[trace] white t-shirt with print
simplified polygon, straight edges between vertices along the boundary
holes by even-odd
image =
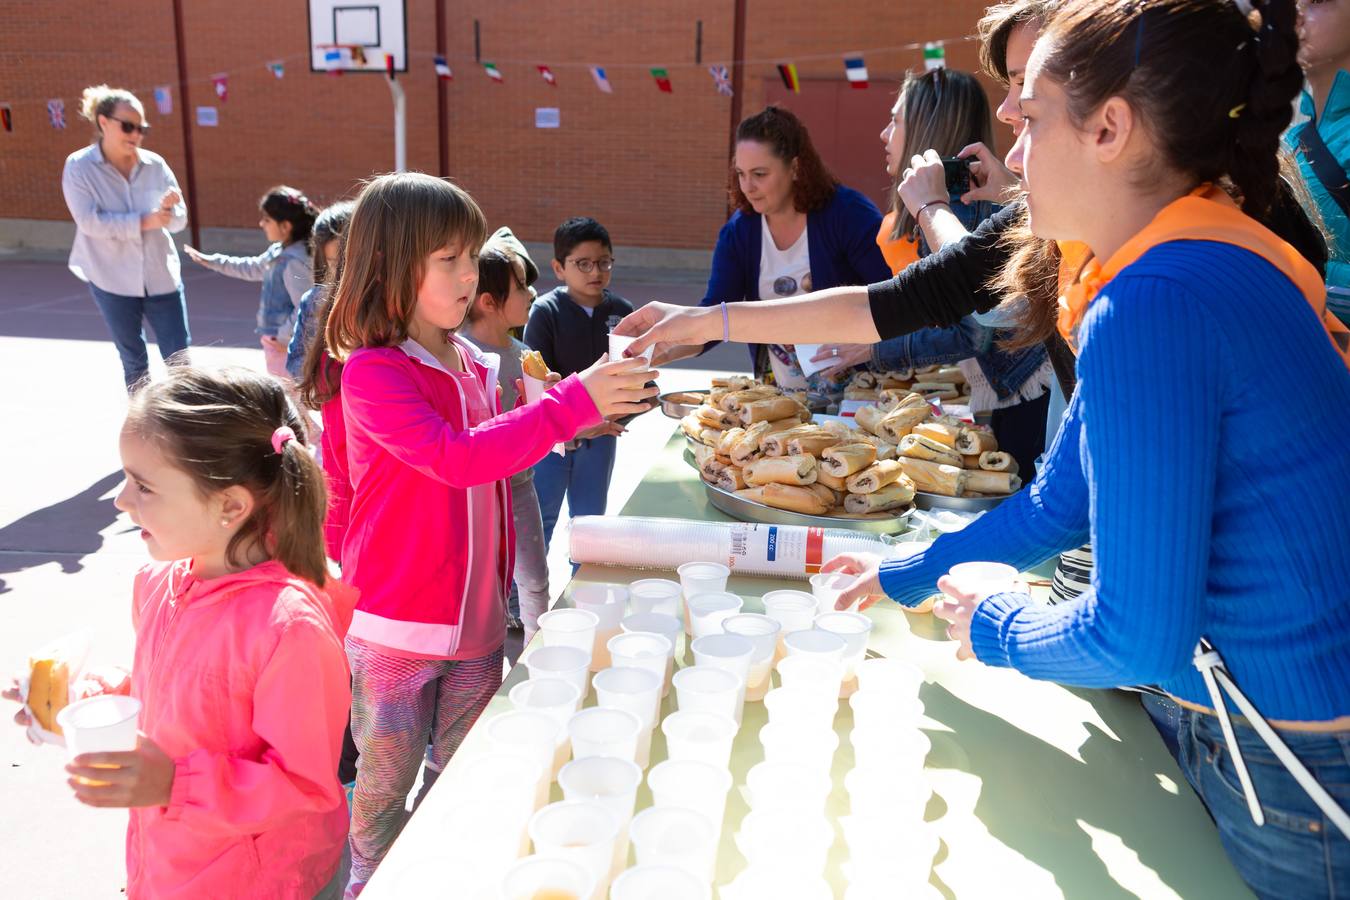
[[[781,251],[775,244],[766,218],[761,217],[762,229],[761,253],[758,288],[760,299],[777,299],[810,292],[810,268],[808,228],[803,227],[801,234],[791,246]],[[769,359],[777,384],[784,389],[806,389],[807,383],[794,353],[779,345],[771,345],[769,349]],[[780,353],[791,357],[790,365],[780,358]]]

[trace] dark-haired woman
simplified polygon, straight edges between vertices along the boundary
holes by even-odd
[[[252,257],[234,257],[221,254],[207,255],[190,246],[184,246],[184,252],[195,262],[209,269],[241,280],[263,282],[255,331],[263,348],[267,371],[278,378],[288,378],[286,366],[287,350],[301,300],[304,294],[314,286],[313,269],[309,246],[309,238],[319,212],[299,190],[285,186],[277,186],[268,190],[259,201],[260,219],[258,223],[270,245],[262,254]]]
[[[875,241],[883,216],[865,196],[837,182],[821,160],[804,125],[788,110],[772,106],[740,122],[728,189],[736,211],[719,232],[706,294],[700,305],[790,297],[836,286],[868,284],[888,278],[891,272]],[[830,387],[819,379],[806,379],[793,345],[751,345],[753,374],[772,377],[783,388],[800,390]]]
[[[148,372],[148,353],[142,321],[150,321],[163,359],[186,364],[190,340],[178,254],[170,234],[181,231],[188,221],[177,179],[162,157],[141,147],[148,129],[140,99],[126,90],[100,85],[86,88],[81,99],[81,115],[95,126],[95,141],[67,157],[62,180],[62,190],[77,229],[69,260],[70,271],[86,283],[109,329],[120,358],[129,392]]]

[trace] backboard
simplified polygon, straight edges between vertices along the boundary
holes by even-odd
[[[382,73],[386,71],[385,54],[392,54],[396,72],[407,72],[407,51],[406,0],[309,0],[309,33],[311,52],[310,68],[312,72],[365,72]]]

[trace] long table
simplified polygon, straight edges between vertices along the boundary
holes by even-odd
[[[1069,688],[1028,678],[1014,671],[955,659],[955,647],[931,616],[908,614],[894,604],[880,603],[867,612],[874,621],[868,655],[896,656],[917,663],[927,675],[920,695],[927,719],[921,723],[933,745],[926,764],[935,795],[925,815],[942,837],[930,882],[943,896],[959,898],[1236,898],[1252,896],[1223,852],[1214,825],[1171,758],[1134,695],[1123,692]],[[415,814],[363,895],[371,900],[411,896],[398,878],[408,867],[445,857],[440,826],[456,803],[454,768],[481,750],[481,727],[474,728],[444,775]],[[698,477],[682,459],[683,439],[676,433],[619,515],[728,520],[709,505]],[[762,703],[747,703],[731,764],[734,781],[723,826],[715,883],[724,886],[745,866],[732,840],[747,807],[743,791],[746,770],[763,758],[756,734],[767,718]],[[832,820],[849,813],[842,778],[854,761],[847,736],[853,724],[847,702],[842,702],[834,725],[841,736],[827,811]],[[746,598],[746,611],[762,611],[760,596],[778,588],[810,589],[804,582],[734,575],[727,589]],[[567,604],[575,586],[592,583],[626,583],[656,574],[651,571],[587,565],[579,569],[560,603]],[[825,875],[841,898],[846,884],[847,846],[838,832]],[[488,707],[480,723],[511,708],[506,693],[527,674],[518,664]],[[444,896],[454,897],[463,872],[447,866]],[[666,757],[664,739],[658,727],[652,745],[652,765]],[[639,810],[653,802],[644,783],[636,799]],[[674,709],[674,691],[663,704],[663,716]],[[677,661],[692,663],[681,645]],[[551,799],[562,799],[555,783]]]

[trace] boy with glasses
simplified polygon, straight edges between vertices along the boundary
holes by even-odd
[[[550,369],[565,377],[587,368],[608,350],[609,331],[634,309],[632,303],[608,290],[614,262],[612,245],[608,231],[591,217],[573,217],[561,224],[555,232],[552,270],[562,285],[536,299],[524,332],[524,342],[541,354]],[[565,447],[565,456],[551,453],[535,467],[535,484],[542,515],[545,545],[549,544],[565,495],[572,515],[603,515],[617,447],[616,438],[625,430],[617,422],[607,422],[582,433]]]

